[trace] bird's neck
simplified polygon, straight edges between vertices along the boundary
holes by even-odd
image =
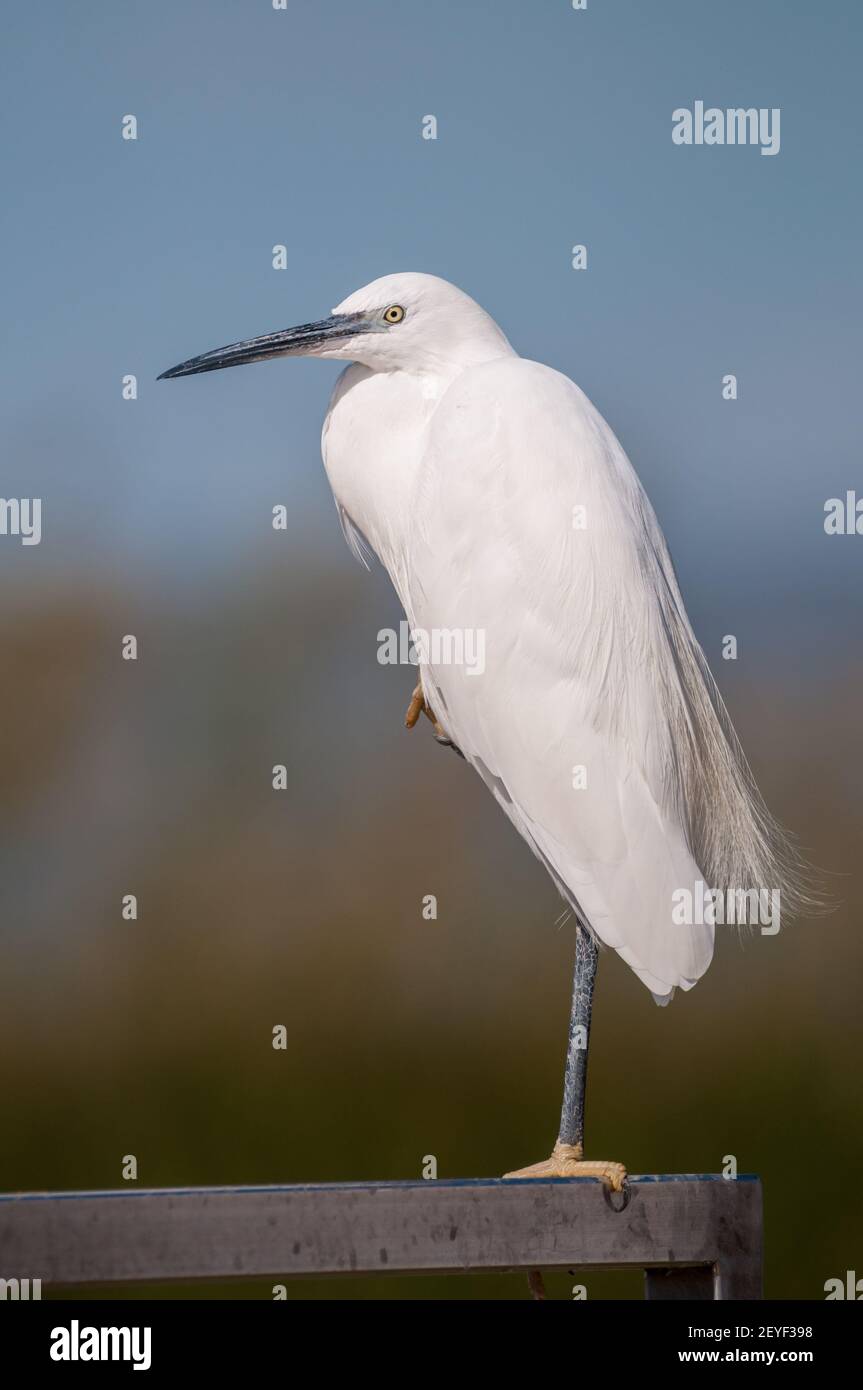
[[[343,373],[337,384],[324,425],[322,447],[325,467],[336,501],[368,542],[401,592],[400,570],[403,565],[417,477],[422,460],[427,425],[449,380],[430,373],[376,372],[354,364]]]

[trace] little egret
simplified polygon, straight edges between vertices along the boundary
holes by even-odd
[[[409,728],[426,712],[440,742],[453,746],[476,771],[549,874],[576,919],[574,984],[559,1135],[550,1158],[507,1177],[594,1176],[618,1190],[626,1178],[623,1164],[584,1159],[584,1101],[593,991],[600,942],[616,950],[661,1004],[695,984],[711,962],[714,932],[712,914],[685,911],[706,882],[714,893],[781,891],[785,913],[801,900],[802,882],[795,851],[763,802],[688,619],[663,534],[642,486],[610,427],[572,380],[546,366],[519,357],[493,319],[465,293],[433,275],[409,273],[384,277],[355,292],[323,320],[233,344],[183,362],[162,375],[180,377],[277,357],[303,355],[350,361],[335,386],[322,431],[323,458],[347,542],[362,561],[370,549],[386,567],[414,633],[483,633],[485,657],[482,672],[448,658],[445,644],[428,641],[406,719]]]

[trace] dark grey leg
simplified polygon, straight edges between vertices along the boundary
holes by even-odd
[[[572,1000],[559,1137],[560,1142],[583,1149],[585,1100],[589,1039],[594,988],[598,961],[598,946],[585,929],[579,924],[576,930],[576,948]]]
[[[623,1190],[626,1177],[625,1165],[604,1160],[584,1159],[583,1149],[585,1096],[589,1037],[594,985],[598,959],[598,946],[584,928],[576,926],[576,953],[568,1045],[559,1136],[549,1159],[505,1174],[506,1178],[599,1178],[617,1193]]]
[[[582,926],[577,925],[572,999],[564,1081],[564,1089],[558,1143],[569,1145],[583,1154],[585,1101],[589,1039],[594,988],[598,962],[598,946]],[[544,1300],[546,1296],[541,1270],[529,1271],[528,1282],[531,1297],[535,1300]]]

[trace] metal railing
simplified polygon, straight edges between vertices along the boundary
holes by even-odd
[[[350,1184],[170,1189],[0,1195],[0,1279],[41,1279],[43,1289],[143,1281],[310,1277],[348,1275],[506,1271],[644,1269],[646,1299],[756,1299],[762,1297],[762,1196],[760,1179],[750,1176],[678,1175],[631,1177],[623,1194],[611,1194],[597,1180],[447,1180]]]

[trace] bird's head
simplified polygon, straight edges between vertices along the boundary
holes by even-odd
[[[283,356],[311,356],[359,362],[375,371],[433,372],[474,364],[513,353],[509,343],[492,318],[465,293],[439,277],[416,273],[401,273],[380,278],[352,294],[323,319],[216,349],[187,360],[161,374],[160,379],[180,377]]]

